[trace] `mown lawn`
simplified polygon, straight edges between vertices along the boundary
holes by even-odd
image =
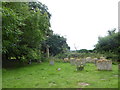
[[[2,87],[5,88],[118,88],[118,67],[117,65],[113,65],[113,70],[111,71],[98,71],[95,65],[93,64],[86,64],[85,69],[82,71],[76,71],[76,67],[74,66],[72,66],[68,63],[60,63],[56,62],[54,66],[49,65],[48,61],[43,63],[35,65],[29,65],[29,66],[11,69],[3,69],[2,78],[3,78],[2,83]],[[61,70],[59,71],[57,71],[57,68],[61,68]],[[88,85],[83,85],[86,84]]]

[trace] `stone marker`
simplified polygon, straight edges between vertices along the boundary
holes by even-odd
[[[81,58],[82,64],[85,65],[86,63],[86,59],[85,58]]]
[[[82,59],[76,59],[75,64],[78,65],[85,65],[85,63],[86,63],[84,58],[80,58]]]
[[[97,69],[100,70],[112,70],[112,61],[111,60],[103,59],[102,60],[98,60],[96,64],[97,65]]]
[[[70,58],[70,63],[71,65],[75,65],[75,63],[76,59],[74,58]]]
[[[50,65],[54,65],[54,60],[50,60]]]
[[[86,62],[91,63],[97,63],[95,62],[99,59],[96,58],[86,57]]]
[[[50,65],[54,65],[54,58],[52,56],[49,61]]]
[[[96,66],[96,64],[99,59],[97,58],[93,58],[95,64]]]
[[[89,62],[87,63],[91,62],[92,58],[90,57],[86,57],[86,62]]]
[[[80,71],[84,69],[84,66],[85,64],[82,59],[76,59],[75,63],[77,71]]]

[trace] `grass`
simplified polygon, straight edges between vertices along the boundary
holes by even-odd
[[[118,88],[118,69],[117,65],[113,65],[113,70],[111,71],[99,71],[97,70],[95,65],[93,64],[87,63],[83,71],[76,71],[76,67],[74,66],[72,66],[68,63],[60,63],[56,62],[54,66],[49,65],[48,61],[43,63],[35,65],[30,65],[25,67],[21,67],[12,69],[3,69],[3,74],[2,79],[3,77],[2,83],[2,87],[5,88]],[[88,83],[89,85],[84,86],[79,83]],[[57,68],[61,68],[61,70],[59,71],[57,71]]]

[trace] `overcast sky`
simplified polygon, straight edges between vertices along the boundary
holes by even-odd
[[[107,31],[114,28],[118,28],[118,1],[120,0],[38,0],[47,6],[49,10],[49,11],[52,15],[51,20],[51,27],[54,32],[54,33],[59,34],[67,38],[67,42],[71,49],[71,50],[75,50],[75,46],[78,50],[81,49],[93,49],[98,40],[98,36],[103,36],[107,35]]]

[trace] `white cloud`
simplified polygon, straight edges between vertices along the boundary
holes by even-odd
[[[51,21],[51,25],[54,32],[64,36],[65,34],[66,36],[68,45],[70,46],[72,50],[75,49],[74,47],[74,43],[78,50],[79,49],[91,49],[95,48],[93,47],[97,42],[98,38],[96,37],[106,35],[108,30],[112,28],[117,28],[118,18],[118,1],[120,0],[40,0],[43,4],[47,5],[51,14],[52,14]]]

